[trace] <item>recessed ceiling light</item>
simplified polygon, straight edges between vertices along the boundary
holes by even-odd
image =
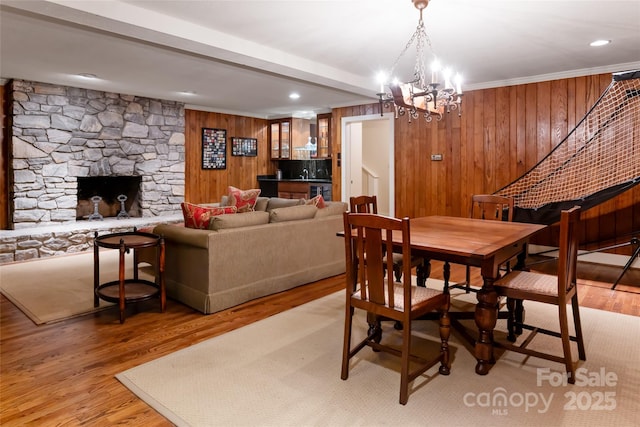
[[[611,43],[611,40],[596,40],[592,42],[591,41],[590,46],[595,47],[603,46],[608,44]]]
[[[97,79],[97,77],[95,74],[87,73],[80,73],[76,75],[78,76],[85,79]]]
[[[300,95],[299,94],[294,92],[295,93],[291,93],[289,96],[290,99],[299,99],[300,97]]]
[[[188,95],[193,96],[191,95],[196,95],[196,92],[191,90],[186,90],[179,92],[184,95]]]

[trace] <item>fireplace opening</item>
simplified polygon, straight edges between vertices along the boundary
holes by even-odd
[[[78,177],[77,182],[78,186],[76,216],[76,220],[87,220],[96,218],[96,207],[95,203],[97,202],[97,213],[104,218],[113,217],[141,217],[141,209],[139,199],[141,180],[141,176],[98,176],[96,177]],[[124,214],[122,207],[122,196],[127,197],[124,201]],[[95,196],[99,196],[100,200],[91,200]]]

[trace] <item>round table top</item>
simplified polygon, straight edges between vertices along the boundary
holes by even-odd
[[[135,231],[136,232],[126,232],[107,234],[95,238],[95,242],[98,246],[103,247],[117,249],[124,243],[125,248],[138,248],[155,246],[159,244],[161,237],[155,234]]]

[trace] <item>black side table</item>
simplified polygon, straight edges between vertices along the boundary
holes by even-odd
[[[124,323],[126,303],[141,301],[160,296],[161,309],[164,313],[166,306],[166,296],[164,276],[165,246],[163,238],[155,234],[137,231],[108,234],[100,236],[95,231],[94,246],[94,307],[98,307],[100,299],[119,304],[120,318],[120,323]],[[119,249],[119,280],[99,284],[99,247]],[[138,277],[137,249],[156,247],[157,258],[155,276],[155,283]],[[129,253],[130,249],[134,249],[134,271],[132,279],[125,279],[125,253]]]

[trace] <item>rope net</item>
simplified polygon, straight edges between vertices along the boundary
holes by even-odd
[[[640,183],[640,70],[614,74],[613,80],[592,108],[571,132],[540,162],[517,180],[497,191],[497,195],[513,197],[515,206],[514,221],[552,224],[560,219],[560,211],[579,204],[585,210],[609,199]]]

